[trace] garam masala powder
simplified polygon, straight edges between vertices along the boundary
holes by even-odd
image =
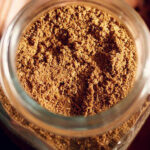
[[[26,28],[21,37],[16,55],[16,60],[17,74],[21,84],[26,92],[38,103],[45,108],[54,113],[69,116],[75,116],[79,115],[86,116],[93,115],[109,109],[127,96],[134,83],[136,73],[137,61],[137,55],[135,45],[132,37],[126,27],[112,15],[104,11],[87,6],[73,5],[66,6],[55,8],[39,16]],[[139,113],[134,114],[129,120],[125,122],[117,128],[98,136],[83,138],[73,138],[56,135],[38,127],[28,121],[11,106],[7,99],[0,89],[0,99],[4,107],[10,116],[18,123],[22,126],[32,131],[40,138],[45,140],[48,144],[52,145],[55,149],[62,150],[95,150],[112,149],[121,140],[123,136],[127,134],[140,115]]]
[[[36,101],[51,112],[68,116],[82,115],[85,116],[92,115],[108,109],[117,103],[126,96],[133,85],[136,72],[137,56],[134,42],[126,27],[121,23],[115,19],[112,15],[100,10],[86,6],[72,5],[56,8],[38,17],[24,32],[20,40],[16,58],[17,75],[25,91]]]

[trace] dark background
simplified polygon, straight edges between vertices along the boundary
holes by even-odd
[[[22,140],[20,139],[22,138],[18,137],[6,129],[6,128],[1,121],[0,124],[0,149],[4,149],[7,150],[11,149],[16,150],[34,150],[31,146]],[[149,117],[139,133],[128,149],[129,150],[150,150],[150,117]],[[150,0],[141,0],[139,4],[135,7],[136,11],[138,11],[145,21],[149,27],[150,29]]]

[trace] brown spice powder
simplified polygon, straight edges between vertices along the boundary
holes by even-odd
[[[31,131],[37,136],[46,142],[57,150],[78,150],[76,149],[83,150],[110,150],[114,148],[121,139],[122,138],[128,133],[131,128],[132,127],[133,127],[137,120],[140,116],[142,112],[136,113],[127,121],[121,125],[117,128],[109,131],[99,136],[90,137],[84,138],[72,138],[56,135],[45,130],[40,128],[32,123],[31,123],[24,118],[20,113],[18,113],[14,107],[10,105],[10,104],[7,98],[4,94],[1,88],[0,89],[0,101],[9,115],[10,115],[13,120],[23,127]],[[146,109],[150,103],[145,106]]]
[[[17,54],[17,62],[18,76],[23,86],[28,93],[30,95],[43,106],[53,112],[65,115],[90,115],[107,109],[115,104],[125,97],[132,86],[134,79],[136,67],[136,53],[133,41],[127,30],[123,25],[110,15],[102,11],[92,8],[80,6],[67,6],[50,11],[34,22],[25,32],[21,40]],[[99,136],[84,138],[69,138],[52,134],[29,122],[11,106],[0,87],[0,101],[12,119],[22,126],[34,132],[39,137],[44,140],[49,144],[54,146],[57,150],[95,150],[112,149],[129,130],[133,127],[141,113],[136,113],[127,121],[118,127]],[[79,103],[85,106],[80,108]],[[70,109],[73,109],[73,114],[71,114]],[[47,89],[47,94],[45,89]],[[146,108],[148,104],[144,107]]]
[[[135,77],[136,71],[137,56],[134,42],[127,29],[122,23],[115,19],[115,17],[108,13],[98,9],[86,6],[66,6],[53,9],[38,17],[24,32],[21,38],[17,52],[16,60],[17,72],[19,80],[27,93],[41,105],[50,111],[59,114],[67,116],[80,115],[89,116],[108,109],[117,103],[126,96],[133,85]]]

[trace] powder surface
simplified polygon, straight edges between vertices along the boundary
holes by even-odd
[[[111,150],[116,147],[119,142],[123,137],[124,139],[126,135],[127,136],[125,142],[126,142],[128,138],[132,138],[132,134],[133,134],[131,129],[135,124],[138,119],[142,114],[142,110],[141,112],[139,111],[130,117],[130,119],[118,127],[103,134],[102,135],[84,138],[72,138],[56,135],[41,128],[25,119],[21,114],[17,112],[17,111],[9,102],[7,98],[4,94],[1,88],[0,89],[0,101],[5,109],[12,119],[11,123],[18,126],[19,125],[30,131],[38,137],[43,140],[48,144],[52,146],[53,148],[57,150]],[[144,113],[144,111],[148,106],[150,106],[150,102],[149,102],[142,108]],[[123,143],[121,142],[120,142],[121,144]],[[128,134],[129,132],[129,136]]]
[[[59,114],[67,116],[82,115],[84,116],[93,115],[97,113],[108,109],[117,103],[125,97],[126,97],[134,82],[136,71],[137,54],[133,40],[125,26],[114,18],[112,15],[100,10],[86,6],[65,6],[50,10],[36,19],[24,32],[19,43],[19,46],[17,51],[16,60],[17,71],[18,77],[25,91],[36,101],[41,105],[50,111]]]

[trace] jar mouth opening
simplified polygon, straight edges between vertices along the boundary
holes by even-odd
[[[86,136],[102,133],[122,122],[126,120],[131,113],[137,108],[137,103],[142,104],[141,98],[144,96],[145,92],[147,92],[145,88],[146,80],[148,77],[149,51],[149,47],[148,39],[149,37],[147,28],[140,16],[131,8],[124,2],[117,0],[113,1],[105,0],[100,1],[94,0],[89,0],[85,1],[81,0],[75,1],[77,0],[46,0],[42,2],[39,0],[33,1],[24,7],[9,26],[7,32],[3,38],[3,41],[1,55],[1,75],[2,79],[1,81],[3,88],[8,96],[11,103],[28,119],[36,124],[38,124],[42,127],[57,133],[66,135],[72,133],[76,136],[80,136],[82,132]],[[138,75],[133,88],[127,96],[117,104],[109,109],[103,112],[101,112],[93,116],[89,116],[85,117],[81,116],[68,117],[52,113],[44,108],[38,104],[30,97],[26,94],[17,78],[15,66],[15,57],[16,45],[22,31],[31,20],[36,16],[42,12],[48,9],[60,6],[67,5],[70,4],[77,4],[88,5],[102,9],[105,9],[115,15],[119,14],[118,18],[125,23],[127,27],[133,36],[138,51],[142,58],[137,59],[142,59],[139,63],[140,68],[138,68]],[[135,33],[135,27],[137,31]]]

